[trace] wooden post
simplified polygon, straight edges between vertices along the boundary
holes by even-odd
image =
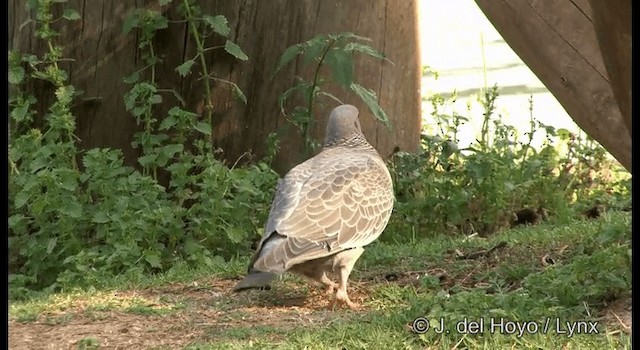
[[[631,138],[613,91],[607,70],[603,61],[592,21],[592,10],[587,0],[564,1],[510,0],[476,0],[477,4],[511,47],[538,77],[558,100],[577,125],[605,147],[627,170],[631,171]]]

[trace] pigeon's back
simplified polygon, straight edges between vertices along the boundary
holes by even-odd
[[[347,107],[344,118],[334,116],[341,106],[335,109],[330,119],[323,149],[319,154],[293,168],[279,183],[266,225],[264,236],[249,266],[249,274],[264,274],[262,280],[270,282],[274,275],[288,270],[296,265],[335,254],[348,249],[366,246],[379,237],[388,222],[393,205],[393,194],[392,181],[386,165],[375,149],[367,142],[361,132],[356,110],[355,118],[348,114],[352,111]],[[238,286],[243,287],[243,280]]]

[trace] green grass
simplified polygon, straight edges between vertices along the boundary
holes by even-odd
[[[100,348],[100,343],[97,339],[90,337],[86,338],[82,338],[78,343],[78,350],[96,350]]]
[[[288,275],[275,283],[271,291],[230,294],[227,290],[244,271],[248,257],[237,258],[214,269],[193,270],[178,265],[166,274],[133,279],[120,276],[90,290],[76,290],[10,302],[9,319],[25,327],[35,322],[62,326],[79,318],[85,318],[85,322],[118,322],[119,315],[171,323],[176,334],[154,333],[150,337],[175,337],[181,334],[194,334],[183,342],[184,349],[278,348],[283,349],[366,349],[373,348],[406,349],[499,349],[503,348],[546,349],[630,349],[630,337],[616,324],[601,317],[607,305],[631,294],[631,234],[629,213],[610,212],[595,220],[577,220],[564,225],[541,225],[512,229],[487,237],[450,237],[442,235],[401,245],[376,242],[367,249],[354,270],[351,290],[365,293],[362,311],[338,310],[332,311],[310,307],[303,301],[314,297],[314,287],[297,277]],[[528,323],[539,330],[534,334],[492,334],[488,322],[500,320]],[[410,325],[418,316],[427,319],[433,326],[443,322],[448,333],[438,334],[431,330],[423,334],[413,332]],[[598,334],[579,334],[568,337],[565,322],[597,322]],[[476,334],[457,332],[465,321],[485,321],[484,331]],[[508,243],[485,256],[472,259],[457,258],[495,247],[500,242]],[[104,334],[85,335],[83,339],[91,339],[89,346],[102,343]],[[541,332],[548,318],[551,324],[545,335]],[[301,305],[289,305],[294,298],[301,298]]]

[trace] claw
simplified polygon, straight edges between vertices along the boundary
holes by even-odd
[[[335,311],[336,306],[346,305],[348,308],[355,311],[360,309],[360,305],[351,301],[346,293],[341,291],[342,290],[338,290],[335,295],[331,304],[330,303],[330,308]]]
[[[337,286],[334,282],[333,284],[327,286],[326,291],[325,289],[325,294],[330,296],[334,294],[334,292]]]

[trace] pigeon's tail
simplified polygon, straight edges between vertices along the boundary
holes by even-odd
[[[249,289],[260,289],[264,288],[267,289],[272,281],[274,280],[277,275],[274,273],[268,272],[264,272],[253,270],[242,280],[234,286],[233,291],[236,292]]]

